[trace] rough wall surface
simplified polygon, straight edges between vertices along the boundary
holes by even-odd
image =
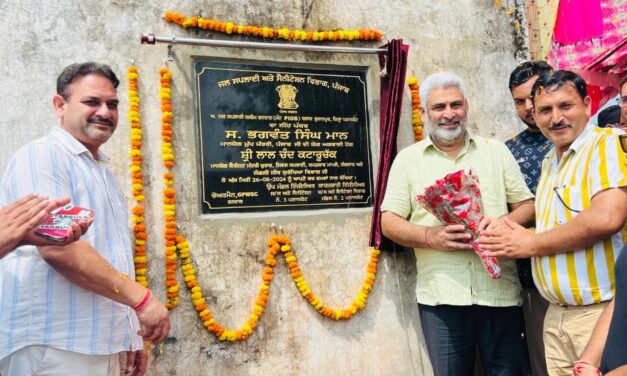
[[[504,140],[520,130],[507,89],[507,77],[521,52],[513,44],[512,19],[490,1],[462,0],[453,2],[424,0],[360,1],[321,0],[297,1],[210,1],[60,0],[56,1],[0,0],[0,43],[3,47],[0,94],[2,142],[0,168],[21,145],[44,134],[57,122],[50,105],[58,72],[69,63],[87,60],[109,62],[122,80],[118,93],[121,99],[119,129],[103,150],[112,157],[112,166],[131,199],[129,177],[126,68],[133,62],[139,66],[142,116],[146,137],[144,147],[149,234],[150,283],[157,296],[163,299],[163,230],[161,201],[160,120],[157,70],[165,63],[166,45],[139,45],[139,32],[205,38],[229,38],[219,34],[181,29],[160,20],[165,9],[238,23],[311,30],[373,28],[385,31],[385,39],[401,38],[411,46],[407,73],[422,78],[436,71],[453,70],[465,79],[475,133]],[[369,66],[369,100],[375,173],[378,153],[378,68],[376,56],[224,49],[174,46],[175,60],[167,64],[173,73],[173,95],[175,122],[176,183],[180,231],[188,237],[206,297],[214,316],[229,328],[237,329],[246,318],[254,302],[262,268],[265,244],[273,223],[291,236],[302,268],[314,292],[328,304],[339,308],[348,306],[360,287],[368,259],[369,210],[316,212],[221,219],[199,218],[198,207],[197,144],[194,120],[190,57],[196,55],[267,61]],[[382,253],[377,282],[366,309],[347,322],[335,322],[319,316],[300,296],[281,260],[277,266],[268,306],[258,328],[248,341],[234,344],[221,342],[203,330],[185,291],[181,292],[181,304],[171,315],[173,327],[166,345],[153,350],[149,368],[150,375],[312,375],[316,374],[431,375],[413,294],[416,269],[413,252]],[[400,148],[411,144],[410,99],[406,96],[399,138]],[[354,43],[358,46],[375,47],[377,43]]]

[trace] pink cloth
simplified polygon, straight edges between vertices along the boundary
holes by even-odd
[[[627,36],[627,1],[623,0],[600,0],[601,9],[603,17],[603,33],[602,37],[593,39],[592,41],[580,42],[570,45],[554,44],[551,56],[555,56],[554,67],[558,69],[568,69],[572,70],[584,67],[603,53],[619,43]],[[621,49],[610,58],[604,62],[603,66],[627,60],[627,49]],[[597,2],[589,0],[587,2]],[[564,2],[569,0],[561,0]]]
[[[572,44],[577,42],[588,41],[594,38],[602,37],[603,33],[603,18],[600,1],[588,0],[561,0],[559,4],[556,21],[554,29],[554,41],[563,44]]]

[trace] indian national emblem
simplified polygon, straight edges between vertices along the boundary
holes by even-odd
[[[298,105],[295,100],[296,98],[296,94],[298,90],[294,85],[283,84],[276,87],[276,91],[278,92],[280,100],[277,106],[281,109],[288,110],[293,110],[298,108]]]

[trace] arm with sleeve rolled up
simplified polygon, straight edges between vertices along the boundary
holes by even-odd
[[[514,222],[520,225],[525,226],[530,224],[534,222],[535,215],[534,198],[522,201],[515,203],[508,204],[510,212],[502,217]]]
[[[401,245],[407,247],[446,250],[461,250],[471,248],[469,242],[472,236],[467,233],[463,225],[429,226],[425,226],[414,224],[392,212],[387,211],[382,213],[381,225],[383,234],[388,238]]]
[[[519,202],[508,204],[509,212],[506,214],[498,218],[484,217],[479,226],[480,234],[487,229],[491,230],[500,227],[508,227],[505,223],[505,219],[523,226],[526,226],[533,223],[535,215],[534,199],[528,199]]]
[[[479,242],[482,248],[489,251],[488,255],[496,257],[522,258],[534,256],[543,256],[561,253],[590,246],[603,239],[607,238],[618,231],[624,226],[627,219],[627,187],[605,189],[598,193],[592,198],[590,206],[569,221],[551,230],[536,234],[516,224],[506,220],[508,227],[485,231]]]
[[[535,217],[534,197],[526,184],[518,163],[508,149],[504,146],[503,151],[503,177],[506,193],[506,197],[509,212],[499,219],[507,219],[523,226],[533,224]]]
[[[166,337],[170,327],[168,312],[164,305],[155,298],[143,301],[152,294],[144,287],[114,269],[88,242],[78,241],[65,246],[48,246],[38,247],[39,252],[45,261],[59,273],[71,282],[82,288],[130,307],[137,307],[141,302],[145,303],[137,313],[141,328],[139,334],[146,340],[151,340],[155,342],[162,342]]]

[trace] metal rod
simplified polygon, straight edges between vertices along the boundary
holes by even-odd
[[[370,48],[348,47],[325,46],[311,45],[289,44],[255,42],[233,41],[207,39],[181,38],[173,36],[169,37],[157,36],[153,34],[145,33],[141,33],[141,44],[148,44],[165,43],[173,45],[178,44],[219,47],[238,48],[271,49],[278,50],[318,52],[344,53],[365,54],[372,54],[387,53],[387,49],[383,48]]]

